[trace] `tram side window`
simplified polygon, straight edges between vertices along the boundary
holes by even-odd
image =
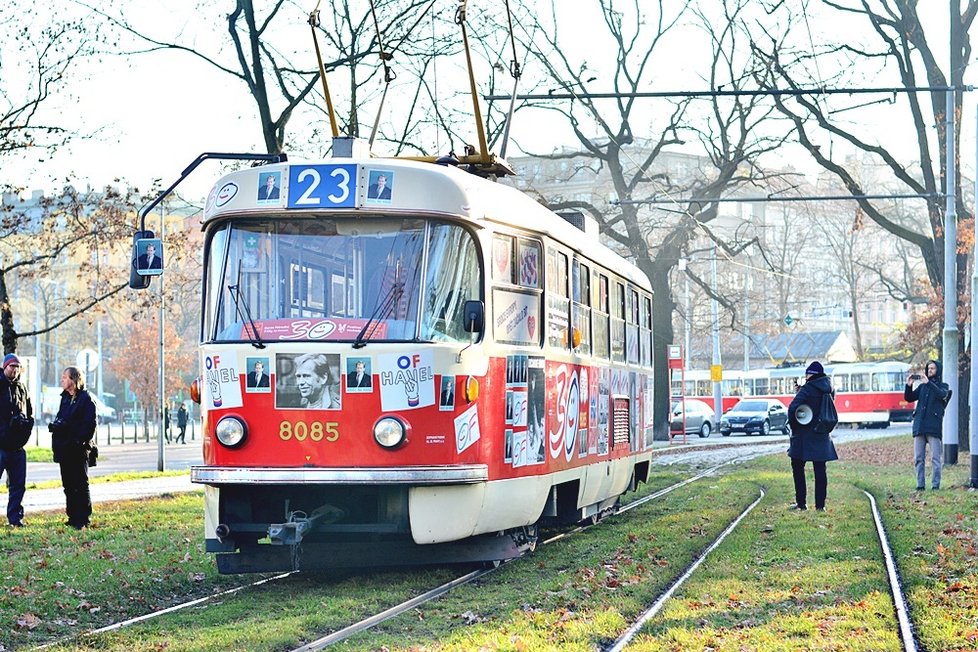
[[[851,375],[851,386],[850,391],[857,392],[870,391],[870,373],[855,373]]]
[[[589,304],[590,300],[590,271],[588,266],[574,259],[572,266],[573,321],[572,326],[576,344],[572,347],[576,353],[591,354],[591,325]]]
[[[613,286],[613,296],[611,326],[611,346],[612,360],[618,362],[625,362],[625,288],[623,284],[616,282]]]
[[[492,274],[493,280],[497,282],[514,283],[514,267],[513,250],[514,238],[506,235],[494,235],[492,243],[492,256],[493,260],[492,269]]]
[[[873,374],[873,387],[874,391],[892,392],[897,391],[902,391],[905,381],[905,376],[899,372],[880,372]]]
[[[768,395],[769,391],[768,386],[768,378],[756,378],[754,384],[754,396],[763,396]]]
[[[421,332],[423,339],[436,341],[469,342],[472,335],[464,329],[464,305],[467,300],[477,300],[481,298],[479,257],[475,242],[468,232],[457,226],[438,224],[431,229],[427,273],[425,278]]]
[[[539,288],[540,252],[540,245],[538,242],[522,239],[518,239],[518,245],[519,253],[517,261],[518,269],[518,284],[523,287],[530,288]]]
[[[640,309],[637,291],[630,286],[627,288],[626,337],[626,355],[627,361],[631,364],[638,364],[640,360],[639,329],[639,315]]]
[[[551,249],[548,253],[548,273],[552,269],[554,273],[548,274],[547,287],[549,291],[547,300],[548,344],[554,348],[567,349],[569,345],[568,331],[570,300],[568,294],[568,258],[566,254]]]
[[[646,367],[652,367],[652,310],[651,299],[646,296],[641,296],[640,329],[641,364]]]
[[[850,391],[849,374],[841,374],[839,375],[833,375],[831,378],[832,385],[836,392],[846,392]]]
[[[607,276],[595,272],[592,285],[592,307],[593,329],[592,338],[594,355],[604,359],[609,359],[609,343],[609,281]]]

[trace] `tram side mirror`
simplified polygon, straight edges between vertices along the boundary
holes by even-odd
[[[139,272],[138,267],[140,251],[139,245],[141,241],[155,237],[153,231],[136,231],[133,236],[133,240],[131,262],[129,284],[130,288],[139,290],[148,288],[152,277],[145,275]],[[145,251],[145,244],[142,249]]]
[[[484,328],[484,318],[485,308],[483,302],[479,300],[467,300],[464,305],[463,316],[464,314],[464,331],[472,333],[481,333]]]

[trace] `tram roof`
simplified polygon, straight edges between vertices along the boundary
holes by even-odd
[[[401,159],[363,159],[335,158],[323,161],[278,163],[240,170],[222,176],[210,191],[204,210],[204,225],[222,217],[246,217],[273,212],[301,216],[317,215],[365,217],[369,215],[406,216],[432,215],[464,220],[484,228],[495,228],[489,223],[551,237],[649,291],[651,287],[645,275],[633,264],[541,204],[514,188],[487,180],[454,167]],[[379,175],[386,176],[390,199],[371,198]],[[258,199],[270,176],[275,179],[278,192],[274,199]]]
[[[826,365],[826,373],[830,374],[837,373],[858,373],[881,372],[897,372],[901,373],[909,370],[909,364],[904,362],[896,361],[881,361],[879,362],[869,362],[843,363]]]

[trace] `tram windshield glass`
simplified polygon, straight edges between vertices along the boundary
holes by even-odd
[[[203,339],[222,342],[259,340],[266,341],[431,341],[468,342],[472,336],[463,327],[463,307],[466,300],[480,299],[481,273],[477,244],[466,229],[450,223],[419,219],[271,219],[228,222],[209,239]]]

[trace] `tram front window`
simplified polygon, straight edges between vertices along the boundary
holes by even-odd
[[[481,273],[476,244],[469,232],[455,224],[417,219],[297,220],[245,220],[225,225],[208,240],[208,266],[205,296],[204,338],[213,341],[312,341],[469,341],[471,335],[464,330],[463,311],[465,300],[480,299]]]

